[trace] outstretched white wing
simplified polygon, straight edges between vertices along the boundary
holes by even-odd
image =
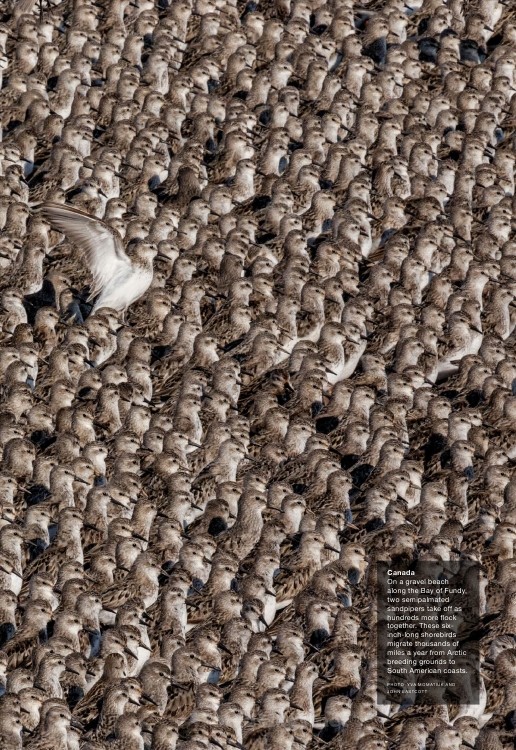
[[[47,202],[38,207],[39,213],[57,230],[63,233],[78,249],[84,253],[84,259],[93,277],[93,281],[90,299],[94,297],[122,270],[131,270],[131,261],[124,251],[121,237],[119,233],[103,221],[71,206],[55,203]]]

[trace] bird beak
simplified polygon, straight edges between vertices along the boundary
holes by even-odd
[[[125,508],[126,506],[121,502],[115,499],[111,498],[111,502],[116,505],[120,507],[121,507]]]
[[[159,706],[158,705],[148,694],[144,693],[142,694],[142,698],[150,703],[155,706]]]
[[[185,690],[189,689],[184,685],[180,685],[182,684],[172,681],[170,681],[169,684],[172,687],[174,687],[181,690]]]

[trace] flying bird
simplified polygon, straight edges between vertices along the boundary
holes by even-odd
[[[82,256],[83,260],[91,274],[93,283],[87,302],[94,301],[92,314],[102,308],[110,308],[119,312],[123,312],[146,292],[152,282],[153,274],[153,261],[158,253],[157,247],[152,243],[141,240],[133,240],[128,244],[129,256],[124,248],[122,238],[118,231],[102,220],[73,207],[49,202],[41,205],[37,210],[54,228],[64,234]]]

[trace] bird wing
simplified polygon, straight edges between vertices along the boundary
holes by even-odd
[[[93,277],[93,284],[90,298],[95,297],[122,268],[131,269],[131,262],[124,250],[121,236],[116,230],[103,221],[71,206],[48,202],[41,205],[38,210],[53,227],[64,234],[85,254],[85,261]]]
[[[16,9],[17,14],[30,14],[35,4],[35,0],[19,0],[16,4],[15,11]]]

